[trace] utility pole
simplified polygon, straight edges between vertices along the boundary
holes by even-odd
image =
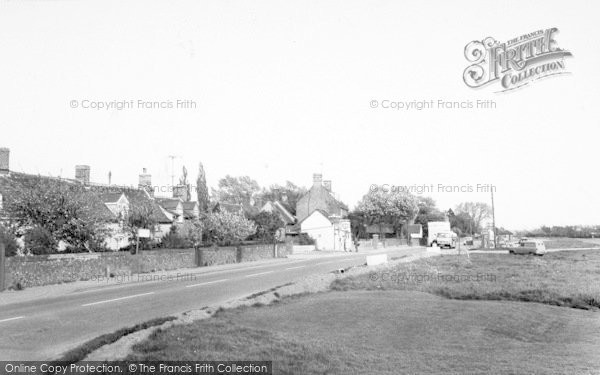
[[[168,159],[169,157],[171,160],[171,185],[173,189],[174,187],[174,179],[175,175],[174,168],[174,159],[178,157],[179,156],[173,155],[168,155]]]

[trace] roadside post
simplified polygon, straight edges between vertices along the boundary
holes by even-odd
[[[5,247],[4,243],[0,242],[0,292],[4,291],[6,288],[6,264]]]
[[[194,255],[195,263],[196,267],[200,267],[203,266],[203,250],[198,246],[194,248],[195,254],[194,252],[195,256]]]

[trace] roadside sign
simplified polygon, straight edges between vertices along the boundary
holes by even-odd
[[[149,229],[145,229],[139,228],[138,231],[138,238],[150,238],[150,231]]]

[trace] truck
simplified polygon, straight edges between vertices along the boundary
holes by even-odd
[[[433,246],[435,245],[441,248],[447,247],[452,249],[456,247],[457,239],[455,233],[451,231],[450,226],[450,222],[428,222],[428,229],[427,246]]]

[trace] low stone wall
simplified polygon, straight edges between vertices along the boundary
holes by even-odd
[[[136,256],[126,252],[107,253],[75,254],[52,256],[12,257],[7,259],[6,265],[7,277],[6,285],[10,288],[20,288],[84,280],[89,280],[95,277],[115,275],[128,275],[136,273],[143,273],[176,269],[194,266],[194,256],[193,249],[178,250],[143,251]]]
[[[260,245],[255,245],[245,246],[241,247],[241,261],[245,262],[248,261],[254,261],[264,259],[275,258],[275,249],[273,244],[262,244]]]
[[[142,251],[137,255],[133,255],[128,252],[123,252],[72,254],[6,258],[6,284],[7,288],[17,289],[29,287],[93,279],[99,277],[118,276],[196,267],[195,249],[163,249],[159,250]],[[202,266],[208,266],[260,260],[275,258],[274,245],[247,245],[239,247],[219,247],[202,249]],[[287,252],[284,245],[278,245],[277,257],[287,257]]]
[[[388,239],[380,239],[376,245],[375,240],[371,239],[367,240],[359,240],[359,249],[365,249],[380,248],[396,246],[407,246],[408,244],[407,239],[386,238]],[[413,239],[413,245],[419,245],[419,240]]]
[[[201,266],[208,266],[224,264],[237,263],[237,247],[214,247],[212,248],[205,248],[201,249]]]
[[[293,245],[292,249],[292,253],[295,254],[306,254],[316,250],[316,246],[314,245]]]

